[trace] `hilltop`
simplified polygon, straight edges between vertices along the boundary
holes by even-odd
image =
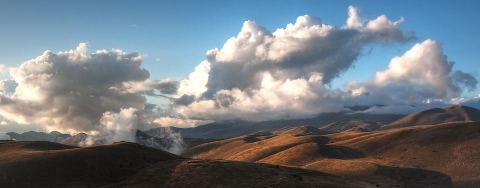
[[[435,108],[414,113],[395,121],[381,128],[382,129],[388,129],[404,127],[418,125],[435,125],[441,123],[460,121],[464,121],[468,122],[473,121],[480,121],[480,110],[471,107],[454,105],[455,106],[450,106],[443,108]]]

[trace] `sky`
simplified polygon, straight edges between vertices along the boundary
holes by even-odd
[[[345,106],[366,105],[387,105],[371,109],[370,113],[387,112],[406,113],[425,108],[453,104],[479,105],[480,91],[478,87],[480,43],[479,8],[479,1],[423,1],[274,1],[118,1],[32,1],[0,1],[0,79],[4,80],[0,86],[0,131],[53,130],[99,134],[108,129],[120,130],[124,127],[145,129],[160,126],[190,127],[214,121],[236,119],[255,121],[290,118],[305,118],[319,113],[346,110]],[[136,119],[125,125],[111,124],[123,118]]]

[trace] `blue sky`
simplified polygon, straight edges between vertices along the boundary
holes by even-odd
[[[118,48],[128,52],[135,51],[145,55],[143,66],[150,71],[152,78],[158,79],[167,77],[178,78],[185,78],[200,61],[204,60],[206,51],[216,47],[220,48],[227,39],[237,35],[244,21],[252,20],[272,31],[294,21],[299,16],[306,14],[320,18],[325,23],[342,27],[347,17],[346,8],[351,4],[360,8],[362,17],[371,18],[384,14],[394,21],[404,16],[405,21],[401,27],[405,30],[415,32],[419,38],[417,42],[429,38],[439,41],[450,59],[456,62],[454,69],[468,70],[478,76],[479,71],[480,38],[475,36],[480,32],[478,24],[480,20],[479,1],[464,1],[460,3],[452,1],[376,1],[274,1],[241,1],[237,2],[223,1],[69,1],[19,1],[0,1],[0,63],[8,65],[18,65],[39,55],[47,49],[56,52],[71,49],[81,42],[89,42],[90,50]],[[355,67],[335,81],[333,85],[341,85],[350,80],[364,80],[370,78],[375,71],[385,69],[392,56],[401,54],[413,44],[407,44],[376,48],[358,59]],[[465,94],[472,95],[479,92],[478,88],[475,92]],[[367,63],[370,66],[359,66]]]
[[[453,103],[451,99],[465,98],[456,103],[480,105],[480,88],[470,90],[456,86],[463,84],[468,85],[480,79],[480,25],[480,1],[351,1],[216,1],[112,1],[17,0],[13,1],[0,1],[0,81],[0,107],[0,126],[0,130],[27,130],[33,127],[18,128],[17,124],[28,124],[43,130],[76,131],[98,131],[101,120],[143,113],[145,92],[149,101],[162,105],[165,109],[150,121],[165,126],[194,126],[213,121],[239,118],[256,121],[288,117],[303,118],[323,112],[344,110],[345,106],[386,104],[392,106],[393,112],[409,112]],[[120,49],[126,52],[138,52],[142,57],[142,67],[149,71],[151,80],[145,80],[145,72],[135,66],[137,59],[133,56],[108,51],[116,60],[97,61],[103,55],[96,50]],[[312,24],[309,28],[291,27],[293,32],[280,37],[260,34],[261,41],[247,39],[259,33],[271,33],[290,24]],[[321,30],[317,20],[303,15],[319,18],[321,23],[336,26],[328,33],[339,34],[340,38],[332,38],[319,35],[301,35],[302,32],[316,32]],[[88,43],[88,54],[96,54],[86,58],[91,72],[82,72],[88,68],[66,63],[63,59],[83,57],[84,42]],[[347,27],[348,9],[352,4],[364,23],[359,28]],[[12,77],[1,69],[6,66],[14,68],[19,73],[13,82],[4,81]],[[399,33],[404,38],[408,32],[414,32],[416,37],[399,39],[392,35],[382,38],[381,32]],[[130,67],[123,77],[116,75],[116,65]],[[389,69],[391,59],[397,56],[405,63]],[[257,55],[257,47],[268,46],[268,56]],[[17,89],[8,93],[5,84],[19,83]],[[52,62],[26,63],[39,56]],[[391,28],[367,28],[371,21]],[[449,67],[443,55],[455,63],[452,71],[443,71]],[[378,22],[379,15],[387,15],[390,25]],[[307,60],[291,67],[290,57]],[[85,89],[110,78],[96,90]],[[334,41],[329,46],[311,41]],[[168,98],[154,97],[150,91],[160,93]],[[332,82],[324,76],[330,74],[335,77]],[[351,30],[358,33],[352,38],[348,34]],[[404,22],[397,26],[394,22],[403,18]],[[216,69],[201,69],[205,64]],[[66,120],[73,126],[63,127]],[[70,53],[57,53],[78,48]],[[342,58],[343,53],[354,59]],[[239,44],[248,44],[243,50]],[[42,53],[51,49],[51,55]],[[80,97],[81,89],[87,93]],[[70,98],[73,94],[78,94],[78,98]],[[37,110],[33,116],[30,108]],[[171,91],[172,86],[177,88],[176,92]],[[313,45],[316,49],[304,47]],[[212,59],[201,64],[208,57]],[[195,77],[187,78],[193,72]],[[111,70],[103,69],[112,65]],[[98,75],[98,70],[106,71]],[[255,63],[263,65],[255,67]],[[365,41],[359,42],[365,36]]]

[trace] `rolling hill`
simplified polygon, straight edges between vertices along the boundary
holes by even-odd
[[[460,121],[465,121],[467,122],[472,121],[480,121],[480,110],[471,107],[454,105],[455,106],[451,106],[443,108],[436,108],[418,112],[409,115],[391,123],[381,128],[383,130],[410,126],[419,125],[435,125],[441,123]]]
[[[141,145],[154,145],[163,149],[168,148],[174,143],[161,137],[152,136],[163,132],[162,128],[136,132],[138,144],[123,142],[107,145],[81,148],[47,141],[53,141],[76,145],[87,137],[85,133],[72,136],[56,132],[48,133],[27,132],[22,134],[10,133],[14,138],[26,140],[37,139],[46,141],[0,141],[0,187],[174,187],[454,187],[472,187],[480,184],[480,144],[480,121],[479,110],[463,106],[453,106],[418,112],[407,116],[354,113],[327,113],[309,119],[256,122],[234,121],[217,122],[193,128],[173,128],[173,131],[180,131],[184,138],[183,145],[189,148],[180,156]]]
[[[303,187],[307,188],[326,187],[336,188],[345,187],[377,187],[374,184],[363,182],[350,178],[336,176],[317,171],[288,167],[264,164],[239,162],[218,160],[180,160],[168,163],[162,162],[152,165],[140,171],[133,176],[122,181],[103,187],[110,187],[114,188],[121,187],[183,187],[203,187],[207,188],[212,187],[236,187],[240,188],[249,187],[277,187],[281,188],[294,187]]]
[[[296,127],[289,127],[283,128],[273,132],[272,134],[277,134],[275,135],[283,134],[302,135],[321,135],[328,134],[328,132],[320,130],[320,129],[314,127],[308,126],[300,126]]]
[[[137,144],[122,142],[107,146],[101,146],[81,148],[43,141],[31,142],[3,141],[0,144],[0,180],[2,186],[11,187],[71,187],[75,186],[82,187],[97,186],[118,181],[133,174],[138,170],[159,161],[178,159],[183,159],[180,157],[166,152],[143,146]]]
[[[375,187],[376,185],[345,177],[341,177],[317,171],[274,165],[216,160],[202,160],[186,159],[169,153],[132,143],[122,142],[111,145],[80,148],[49,142],[32,142],[0,141],[0,187],[133,187],[313,187]]]
[[[480,184],[480,163],[476,159],[480,158],[480,122],[455,122],[441,124],[434,126],[415,126],[382,131],[366,132],[354,132],[350,131],[326,135],[303,135],[282,134],[265,136],[259,135],[251,135],[203,144],[189,149],[185,152],[183,156],[201,159],[220,159],[286,165],[317,170],[338,175],[346,176],[372,183],[379,179],[390,181],[384,182],[387,187],[402,186],[421,187],[427,184],[449,187],[451,180],[457,187],[469,187]]]
[[[383,126],[383,125],[377,122],[365,120],[349,119],[343,119],[327,125],[321,128],[320,129],[320,130],[331,133],[336,133],[344,131],[356,131],[365,132],[374,131],[378,129]]]

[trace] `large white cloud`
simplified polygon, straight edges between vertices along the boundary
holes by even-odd
[[[110,113],[120,113],[122,109],[139,109],[135,113],[144,113],[146,99],[143,94],[171,94],[175,93],[177,85],[174,81],[168,80],[161,81],[148,79],[150,75],[148,71],[141,68],[142,60],[138,53],[128,53],[115,49],[109,51],[105,50],[100,50],[87,55],[87,43],[81,43],[76,49],[68,51],[55,53],[50,51],[46,51],[36,58],[28,61],[16,68],[11,68],[10,73],[13,80],[5,81],[0,84],[2,91],[0,95],[0,115],[12,122],[41,125],[49,131],[54,130],[71,133],[80,132],[99,132],[100,120]],[[138,124],[139,128],[147,128],[142,124]]]
[[[382,15],[375,19],[363,21],[358,15],[358,10],[354,7],[349,7],[349,17],[345,26],[337,27],[323,23],[320,19],[306,15],[298,17],[295,23],[287,24],[285,28],[278,29],[273,33],[252,21],[246,21],[238,35],[227,40],[221,49],[216,48],[208,51],[205,60],[190,74],[189,78],[180,82],[178,93],[178,97],[172,110],[171,118],[188,119],[211,119],[218,120],[239,118],[249,120],[259,120],[298,117],[303,117],[322,112],[343,110],[344,91],[329,89],[326,85],[352,66],[366,45],[378,43],[404,43],[415,38],[414,33],[402,31],[398,25],[404,20],[397,21],[389,21],[386,16]]]
[[[347,84],[347,88],[349,88],[354,96],[365,99],[359,101],[368,102],[371,100],[385,104],[413,104],[423,102],[426,100],[443,100],[447,101],[452,98],[458,97],[464,89],[475,89],[478,81],[471,74],[460,71],[452,71],[454,63],[448,60],[441,47],[435,40],[428,39],[420,43],[416,44],[409,50],[401,56],[394,57],[391,61],[386,70],[377,72],[374,78],[364,83],[351,83]]]
[[[383,15],[374,20],[368,21],[366,27],[354,28],[338,28],[331,25],[324,24],[317,18],[306,15],[297,18],[296,22],[279,29],[272,33],[252,21],[246,21],[237,37],[228,39],[221,49],[212,49],[207,52],[207,61],[200,64],[199,72],[194,75],[205,75],[205,71],[208,71],[208,80],[206,84],[206,92],[203,93],[204,97],[211,98],[218,90],[237,88],[241,90],[250,89],[258,89],[265,73],[269,74],[276,80],[282,80],[304,78],[316,73],[322,73],[322,82],[328,84],[341,73],[351,67],[365,45],[378,42],[405,42],[415,38],[412,34],[401,31],[398,27],[399,22],[391,22]],[[207,70],[201,67],[210,67]]]

